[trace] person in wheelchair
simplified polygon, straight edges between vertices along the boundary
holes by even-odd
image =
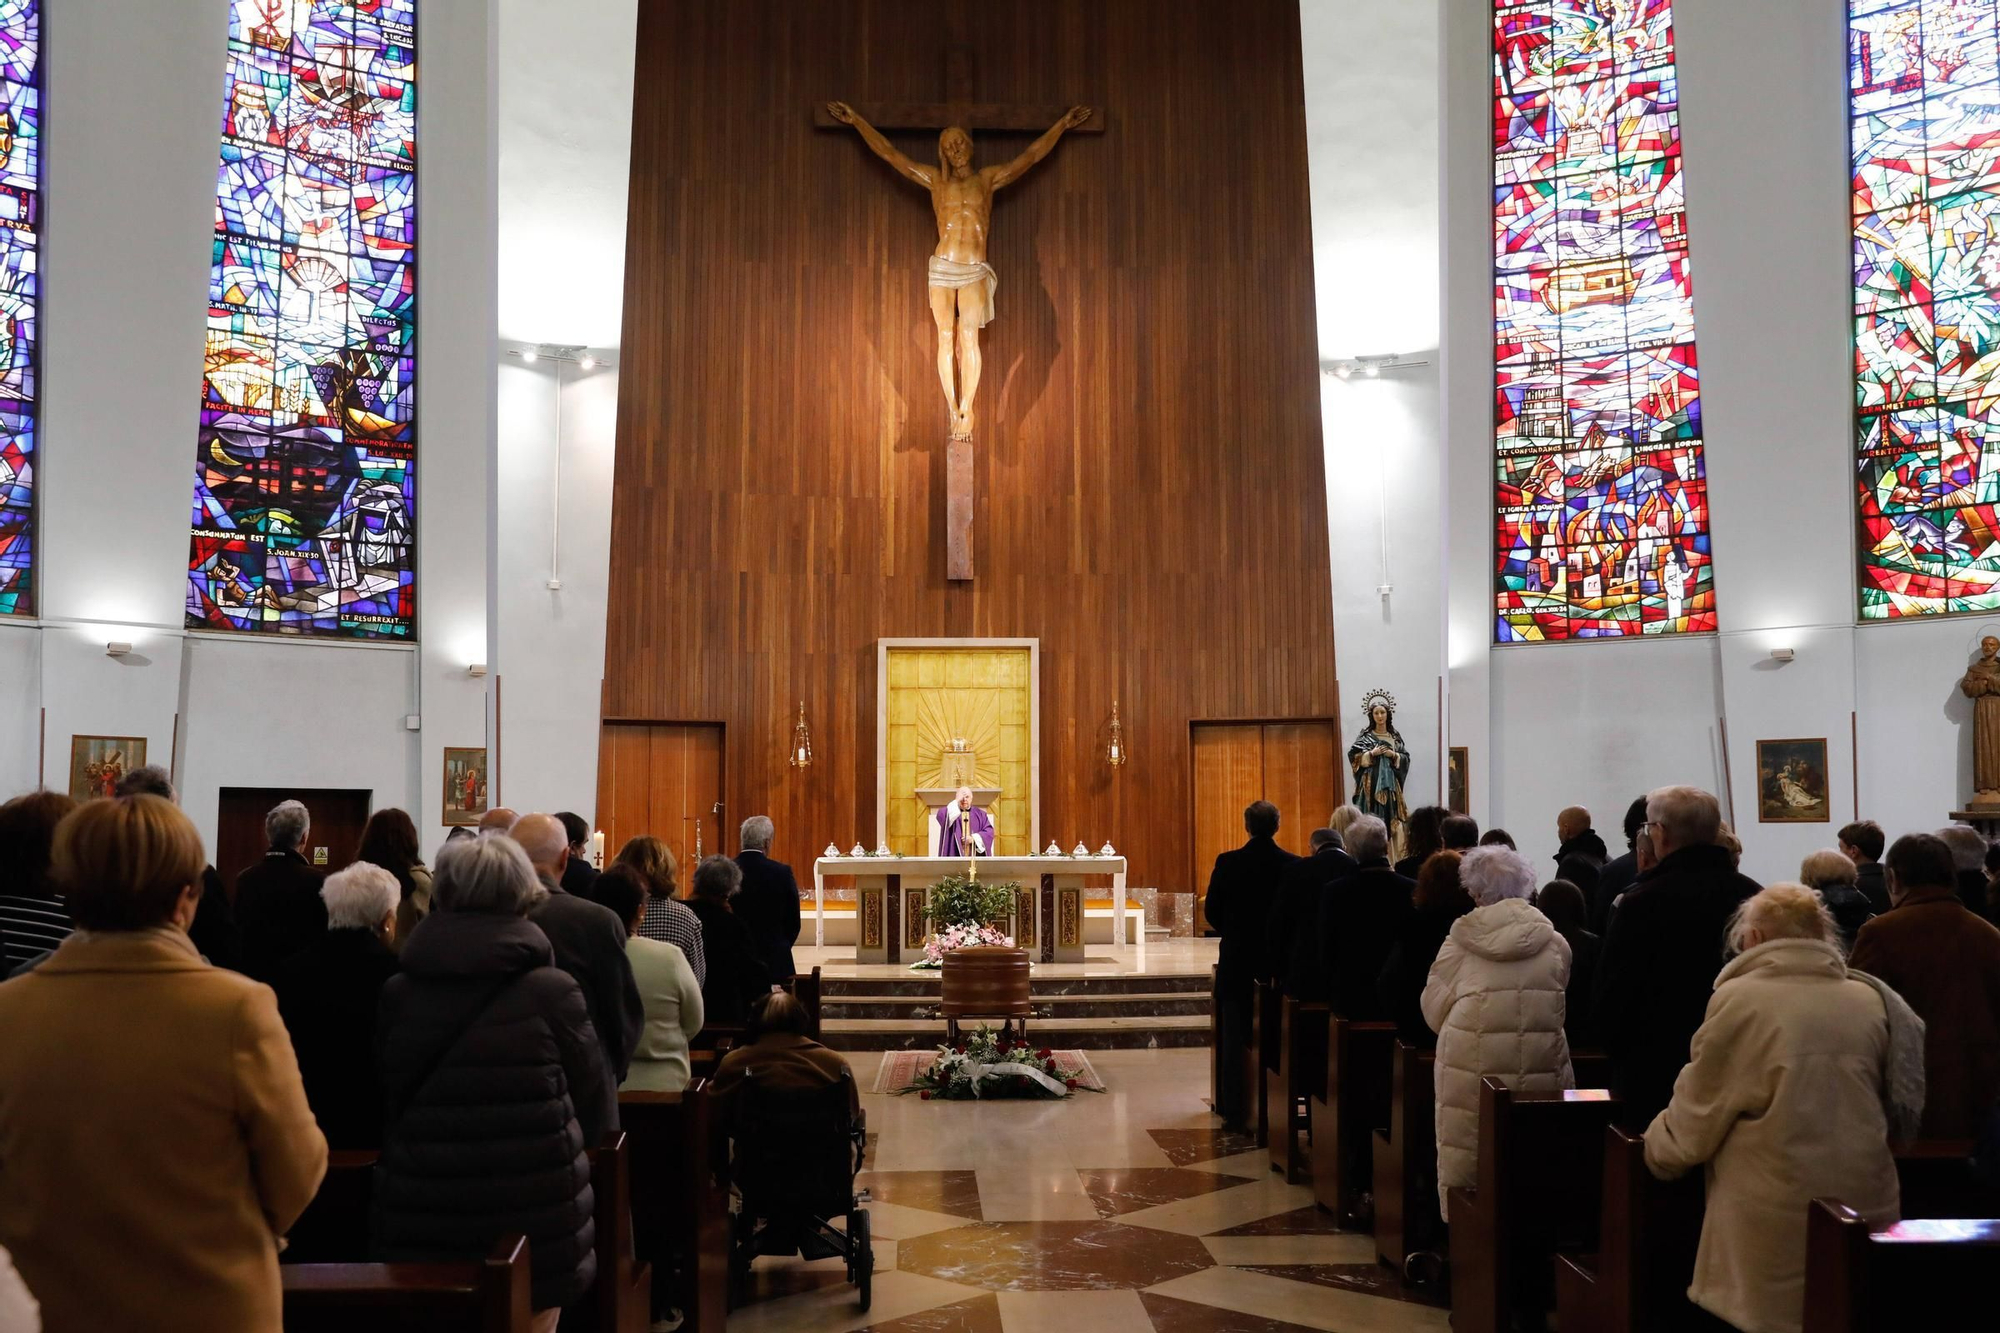
[[[732,1273],[741,1283],[754,1256],[799,1254],[806,1259],[845,1257],[850,1280],[859,1283],[865,1310],[873,1267],[867,1214],[853,1185],[865,1154],[865,1121],[853,1072],[843,1057],[808,1037],[809,1014],[795,997],[782,991],[770,993],[752,1010],[744,1044],[725,1055],[711,1084],[732,1146],[730,1173],[739,1204],[732,1228]],[[845,1218],[845,1232],[830,1225],[834,1218]]]

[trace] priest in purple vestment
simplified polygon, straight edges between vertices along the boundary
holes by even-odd
[[[983,809],[972,806],[973,794],[969,787],[960,787],[954,802],[939,809],[935,816],[940,828],[937,854],[946,858],[973,855],[992,855],[994,841],[994,826],[991,816]]]

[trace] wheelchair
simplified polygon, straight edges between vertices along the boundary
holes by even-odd
[[[853,1073],[844,1070],[840,1081],[825,1088],[800,1091],[765,1088],[753,1074],[733,1091],[728,1130],[732,1148],[730,1172],[734,1191],[729,1267],[732,1293],[738,1299],[747,1288],[752,1261],[759,1255],[799,1255],[808,1260],[840,1256],[845,1259],[847,1280],[857,1286],[860,1311],[871,1308],[873,1263],[867,1193],[853,1185],[865,1157],[865,1131],[850,1113]],[[832,1220],[843,1217],[845,1230],[835,1229]]]

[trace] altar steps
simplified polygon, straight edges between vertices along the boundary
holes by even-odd
[[[1206,975],[1137,974],[1096,978],[1036,978],[1031,984],[1035,1015],[1030,1022],[1031,1039],[1069,1049],[1133,1049],[1206,1046],[1210,1038],[1210,978]],[[946,1026],[939,1015],[940,981],[935,973],[892,978],[823,978],[821,1039],[835,1049],[857,1051],[926,1048],[942,1043]]]

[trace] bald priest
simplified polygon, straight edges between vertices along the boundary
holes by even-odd
[[[939,809],[934,817],[939,825],[938,855],[945,858],[980,855],[991,855],[994,843],[994,824],[989,812],[973,805],[973,793],[969,787],[960,787],[953,802]]]

